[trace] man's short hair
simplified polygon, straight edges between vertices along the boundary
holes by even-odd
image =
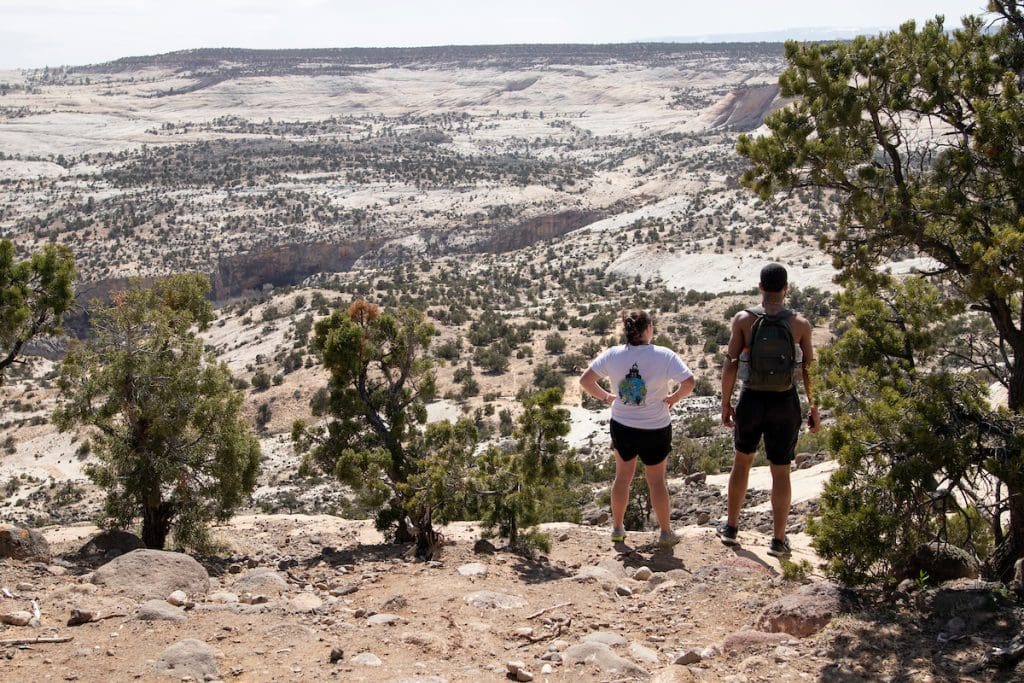
[[[767,292],[779,292],[787,285],[788,279],[787,269],[779,263],[772,263],[763,267],[760,273],[760,285],[763,290]]]

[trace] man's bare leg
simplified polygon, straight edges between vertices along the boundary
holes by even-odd
[[[742,453],[736,451],[734,461],[729,480],[728,487],[727,510],[727,525],[734,527],[738,527],[739,516],[742,509],[748,485],[748,477],[755,455]]]
[[[774,538],[781,540],[785,538],[788,521],[788,516],[791,504],[791,482],[790,478],[791,464],[779,465],[772,464],[770,468],[772,479],[771,501],[773,513],[773,528]]]

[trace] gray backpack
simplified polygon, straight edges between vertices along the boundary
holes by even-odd
[[[757,317],[751,329],[751,338],[749,348],[749,375],[745,385],[750,389],[770,391],[784,391],[793,387],[793,375],[796,364],[794,339],[790,322],[793,312],[785,309],[774,315],[767,315],[761,307],[746,310]]]

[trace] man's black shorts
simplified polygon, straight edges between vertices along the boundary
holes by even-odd
[[[741,392],[735,411],[734,445],[737,452],[749,454],[755,453],[763,435],[767,458],[772,464],[784,465],[792,462],[802,420],[799,399],[796,389],[782,392],[761,391],[744,388]]]
[[[640,429],[623,425],[614,420],[610,420],[610,430],[612,445],[624,461],[628,461],[638,456],[643,463],[648,466],[654,466],[659,464],[667,458],[672,448],[672,431],[670,426],[658,429]]]

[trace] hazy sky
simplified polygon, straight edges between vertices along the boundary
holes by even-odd
[[[986,0],[855,0],[848,2],[817,0],[365,0],[0,0],[0,69],[95,63],[125,56],[151,54],[200,47],[236,47],[261,48],[417,46],[451,44],[548,43],[608,43],[688,36],[708,36],[812,27],[869,27],[894,28],[907,18],[922,21],[939,13],[946,16],[947,26],[958,25],[961,15],[982,13]]]

